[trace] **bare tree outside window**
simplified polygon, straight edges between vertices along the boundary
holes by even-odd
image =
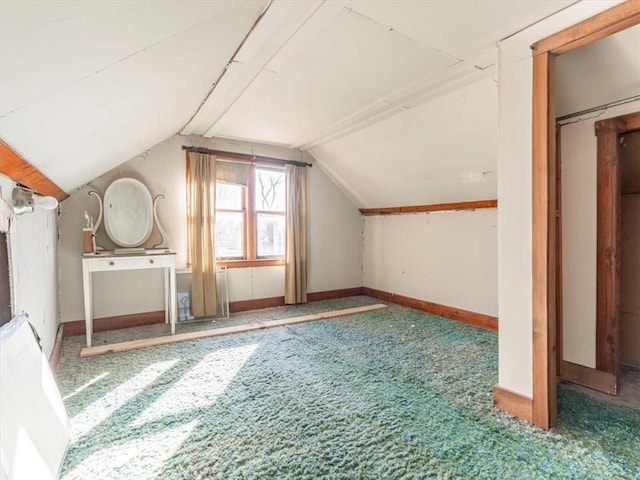
[[[264,257],[283,256],[285,245],[285,175],[282,170],[258,169],[255,171],[257,180],[256,197],[255,196],[257,221],[257,257]]]
[[[216,203],[215,236],[216,256],[220,261],[259,260],[280,260],[284,257],[285,241],[286,178],[283,168],[250,165],[247,186],[217,181],[216,186]]]

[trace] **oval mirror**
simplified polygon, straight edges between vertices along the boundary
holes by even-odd
[[[104,219],[106,232],[114,243],[122,247],[139,247],[150,237],[153,227],[153,211],[151,194],[145,185],[138,180],[131,178],[121,178],[112,182],[105,191],[104,198]]]

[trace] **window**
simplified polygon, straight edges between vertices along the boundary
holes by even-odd
[[[215,230],[216,256],[219,263],[233,266],[245,265],[246,261],[251,262],[273,264],[270,260],[282,261],[285,253],[285,215],[286,197],[285,174],[283,168],[250,165],[246,186],[218,181],[216,185],[216,209]]]

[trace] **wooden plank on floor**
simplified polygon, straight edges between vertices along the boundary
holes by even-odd
[[[200,339],[210,337],[220,336],[281,326],[290,325],[368,312],[388,308],[383,304],[372,305],[350,308],[295,317],[254,323],[180,334],[124,342],[83,348],[80,353],[81,357],[93,356],[108,353],[120,352],[160,345]]]

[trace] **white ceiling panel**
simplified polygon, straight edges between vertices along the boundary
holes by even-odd
[[[472,84],[400,113],[335,140],[324,143],[311,149],[312,154],[359,206],[367,208],[440,203],[496,198],[497,122],[497,86],[492,78],[488,77]]]
[[[141,52],[208,21],[221,16],[234,6],[229,2],[159,2],[151,9],[148,2],[57,2],[49,1],[27,2],[10,2],[2,1],[3,24],[0,33],[0,53],[3,65],[0,71],[0,80],[7,94],[3,99],[0,114],[4,115],[48,95],[59,88],[87,77]]]
[[[397,0],[392,2],[375,0],[357,0],[350,2],[349,7],[358,13],[406,35],[426,45],[446,52],[461,59],[465,59],[494,45],[500,40],[530,25],[563,8],[576,2],[576,0],[541,1],[537,0],[454,0],[431,0],[427,1]]]
[[[14,60],[5,62],[3,50],[1,97],[4,112],[0,118],[0,132],[4,140],[66,191],[82,185],[179,131],[190,118],[264,7],[265,2],[122,2],[120,10],[112,8],[109,2],[62,2],[63,8],[49,16],[45,7],[42,22],[22,22],[23,29],[33,28],[35,43],[18,55],[18,46],[6,54]],[[8,8],[2,1],[2,37],[15,45],[28,40],[28,32],[15,27],[12,19],[29,17],[31,4],[26,2],[25,12],[13,4]],[[44,63],[40,74],[30,63],[40,61]],[[70,22],[65,29],[45,26]],[[4,30],[5,20],[12,26],[9,32]],[[78,12],[72,11],[75,4],[80,7]],[[92,27],[85,31],[84,23]],[[28,74],[17,74],[25,69]]]
[[[432,75],[459,61],[455,58],[419,43],[349,10],[341,9],[330,17],[325,17],[322,25],[304,25],[299,36],[293,37],[257,77],[249,87],[207,134],[232,138],[251,138],[256,141],[294,144],[302,138],[320,134],[326,128],[391,93],[404,87],[420,78]],[[306,28],[315,29],[313,37],[305,34]]]

